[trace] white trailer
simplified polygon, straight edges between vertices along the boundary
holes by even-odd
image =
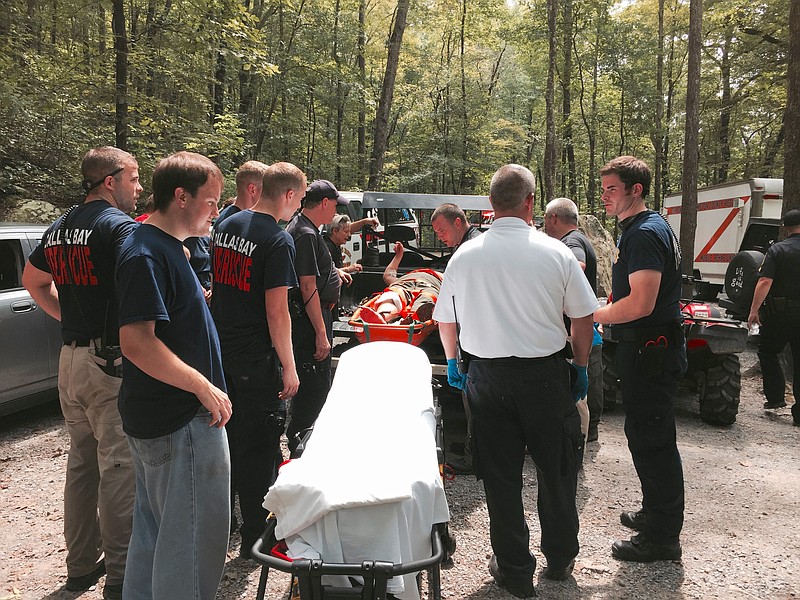
[[[783,179],[753,178],[698,189],[697,216],[693,261],[695,273],[699,273],[707,291],[714,295],[722,290],[728,265],[739,251],[754,250],[764,252],[777,238],[781,215],[783,195]],[[665,196],[663,213],[676,234],[680,231],[682,192]]]

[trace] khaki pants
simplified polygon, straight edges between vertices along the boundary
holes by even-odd
[[[64,494],[64,531],[67,548],[67,571],[69,576],[78,577],[90,573],[104,551],[107,573],[106,584],[122,583],[131,530],[135,480],[130,452],[117,407],[117,400],[121,379],[106,375],[89,356],[90,348],[65,345],[60,354],[58,384],[60,401],[71,443],[69,453]]]

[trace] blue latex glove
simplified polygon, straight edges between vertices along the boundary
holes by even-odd
[[[456,358],[451,358],[447,360],[448,384],[456,389],[463,390],[466,384],[467,378],[466,374],[463,374],[459,371]]]
[[[573,386],[571,391],[573,399],[576,403],[586,396],[588,391],[588,375],[586,366],[579,366],[572,364],[577,373],[577,378]]]

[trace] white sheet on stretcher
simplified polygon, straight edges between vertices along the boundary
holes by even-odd
[[[275,483],[265,498],[264,506],[277,516],[276,537],[285,539],[292,557],[321,558],[327,562],[359,563],[364,560],[380,560],[398,563],[430,557],[430,532],[433,524],[449,521],[449,512],[439,472],[435,444],[435,416],[433,410],[430,363],[423,351],[408,344],[393,342],[374,342],[353,348],[342,355],[330,393],[302,457],[283,466]],[[413,575],[391,579],[388,591],[403,599],[417,600],[419,596]],[[326,578],[326,584],[348,585],[345,578]]]

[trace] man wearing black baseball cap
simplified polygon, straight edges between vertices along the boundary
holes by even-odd
[[[295,269],[299,282],[299,288],[294,288],[290,294],[290,303],[292,315],[292,339],[297,369],[300,381],[299,391],[290,402],[290,421],[287,431],[288,444],[291,455],[295,457],[298,444],[297,434],[312,426],[325,402],[331,383],[330,371],[331,363],[330,357],[333,315],[331,310],[338,301],[343,277],[335,267],[329,251],[319,230],[321,226],[330,222],[336,213],[337,204],[346,205],[349,201],[341,195],[333,184],[326,180],[316,180],[307,188],[302,210],[288,224],[286,230],[294,239],[296,250]]]

